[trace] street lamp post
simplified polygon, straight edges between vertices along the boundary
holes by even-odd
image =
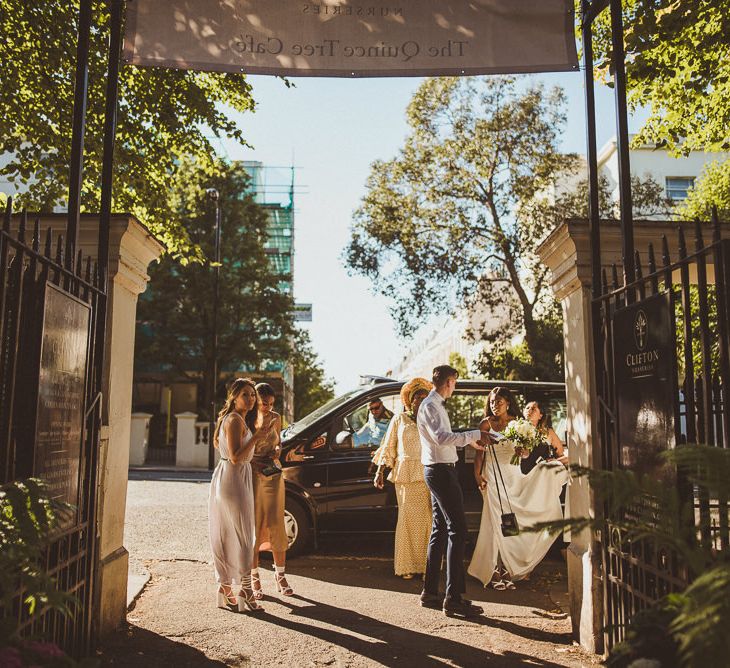
[[[211,396],[209,433],[208,442],[209,447],[208,458],[208,467],[212,470],[214,466],[214,446],[213,441],[216,419],[216,396],[218,369],[217,359],[218,349],[218,320],[219,298],[220,252],[221,230],[221,212],[219,191],[214,188],[210,188],[205,191],[209,199],[214,202],[216,208],[215,219],[214,281],[213,294],[212,337],[212,355],[210,385],[210,396]]]

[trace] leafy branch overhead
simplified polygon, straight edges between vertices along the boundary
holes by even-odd
[[[118,123],[116,138],[113,210],[133,212],[174,254],[188,255],[191,245],[185,229],[172,213],[167,193],[181,156],[192,156],[202,165],[212,165],[213,150],[209,136],[228,137],[245,146],[243,135],[222,105],[244,112],[254,110],[250,86],[243,75],[123,66],[120,74]],[[0,60],[3,64],[3,75],[0,79],[0,103],[4,112],[0,117],[0,152],[11,154],[11,160],[0,168],[0,175],[21,189],[32,184],[30,191],[19,198],[30,209],[46,211],[66,202],[71,138],[75,60],[75,31],[68,28],[78,23],[78,3],[49,0],[41,3],[22,0],[0,0]],[[86,211],[99,210],[108,28],[107,2],[96,0],[93,5],[95,27],[91,36],[84,186],[81,203]]]
[[[672,153],[685,155],[692,151],[727,151],[730,147],[730,0],[623,0],[624,34],[626,54],[627,96],[631,109],[645,108],[649,110],[649,117],[636,138],[636,142],[666,146]],[[609,12],[603,12],[595,24],[595,54],[599,78],[610,82],[611,41]]]

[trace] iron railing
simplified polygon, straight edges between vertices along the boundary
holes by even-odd
[[[101,288],[96,263],[78,253],[72,258],[65,258],[65,241],[62,235],[55,236],[49,227],[43,234],[38,220],[30,231],[26,213],[12,216],[12,204],[9,199],[5,210],[0,240],[0,483],[24,479],[38,474],[40,463],[36,461],[38,404],[44,325],[44,302],[48,290],[60,291],[62,298],[80,302],[89,315],[78,466],[78,496],[73,520],[52,537],[43,556],[44,570],[56,580],[59,589],[74,596],[77,602],[72,615],[65,615],[53,609],[43,607],[31,616],[23,602],[26,591],[19,581],[12,610],[0,610],[1,617],[14,616],[23,635],[39,635],[54,641],[74,656],[88,653],[91,645],[97,551],[96,507],[97,503],[97,471],[102,413],[100,368],[103,362],[103,344],[96,335],[98,317],[105,312],[106,295]],[[76,476],[74,461],[69,475]]]
[[[612,324],[615,311],[627,305],[639,303],[661,293],[667,294],[674,317],[677,345],[673,385],[675,442],[730,447],[730,406],[726,399],[730,378],[728,319],[730,315],[730,240],[721,240],[719,220],[714,212],[711,243],[704,243],[708,225],[696,223],[693,229],[693,248],[688,247],[685,230],[688,224],[680,224],[676,230],[677,257],[671,258],[667,236],[661,239],[660,259],[651,243],[643,259],[637,250],[634,255],[634,280],[624,285],[616,265],[603,272],[600,294],[593,299],[594,335],[596,342],[597,403],[599,412],[598,433],[604,469],[612,470],[620,466],[617,409],[620,387],[615,375]],[[677,555],[658,547],[648,540],[629,542],[609,516],[601,536],[604,574],[604,639],[607,650],[624,638],[627,623],[636,612],[650,605],[668,593],[684,589],[688,583],[687,569]],[[696,509],[694,530],[699,540],[718,549],[727,549],[730,542],[728,526],[728,498],[710,498],[707,491],[685,488],[684,493],[693,497]],[[713,281],[707,278],[711,270]]]

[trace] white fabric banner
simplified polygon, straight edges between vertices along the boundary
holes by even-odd
[[[128,0],[124,61],[136,65],[294,76],[392,76],[465,75],[578,70],[572,0],[341,0]]]

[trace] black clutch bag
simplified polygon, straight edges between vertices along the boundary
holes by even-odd
[[[490,452],[492,456],[492,465],[495,475],[495,481],[501,513],[501,521],[500,525],[502,536],[507,537],[519,535],[520,531],[516,516],[512,509],[507,490],[502,474],[501,469],[497,460],[493,444],[489,444]],[[500,479],[505,492],[505,496],[510,512],[506,514],[502,505],[501,494],[499,488],[499,483]]]
[[[283,469],[279,468],[273,461],[263,467],[260,471],[262,475],[269,477],[281,474]]]
[[[515,513],[505,513],[501,515],[501,531],[503,536],[507,537],[519,535],[520,532]]]

